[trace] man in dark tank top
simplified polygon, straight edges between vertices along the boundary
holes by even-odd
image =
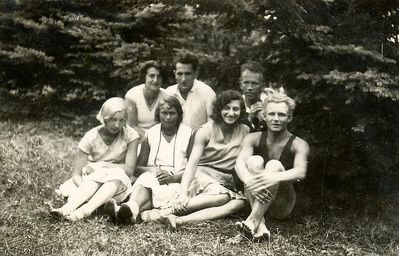
[[[267,126],[267,130],[251,133],[246,136],[241,146],[241,150],[237,159],[235,167],[238,176],[245,185],[245,195],[251,206],[251,212],[245,221],[236,223],[237,227],[247,236],[255,240],[270,238],[270,233],[266,226],[264,216],[267,211],[272,218],[285,218],[292,212],[296,199],[296,195],[293,186],[293,182],[299,181],[305,178],[306,174],[309,149],[308,143],[304,140],[294,135],[287,130],[288,123],[292,120],[295,103],[291,98],[284,94],[275,93],[268,96],[263,103],[263,117]]]

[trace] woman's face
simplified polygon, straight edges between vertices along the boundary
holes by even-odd
[[[111,134],[115,135],[119,133],[126,125],[127,119],[127,112],[125,111],[118,111],[112,116],[104,121],[104,126],[106,131]]]
[[[177,127],[178,115],[178,114],[175,108],[169,104],[165,103],[160,107],[160,109],[159,116],[162,127],[168,128]]]
[[[235,123],[239,120],[241,112],[240,101],[241,100],[232,100],[222,108],[221,113],[222,118],[225,123],[230,125]]]
[[[156,68],[152,67],[147,70],[147,73],[145,77],[145,84],[146,88],[152,90],[159,91],[160,88],[162,84],[162,77],[160,72],[161,71]]]

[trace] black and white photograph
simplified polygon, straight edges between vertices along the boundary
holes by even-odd
[[[221,256],[328,255],[399,256],[399,0],[30,0],[0,0],[0,255],[78,255]]]

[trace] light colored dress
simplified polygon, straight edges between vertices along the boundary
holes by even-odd
[[[235,172],[234,168],[237,157],[239,153],[240,146],[244,138],[249,132],[249,127],[243,124],[238,124],[235,128],[230,141],[226,142],[220,126],[215,122],[211,120],[201,128],[206,130],[211,134],[210,139],[204,150],[203,154],[199,162],[195,176],[195,177],[190,185],[189,192],[190,196],[201,194],[229,194],[231,198],[238,199],[245,199],[244,195],[236,190],[235,181]]]
[[[125,161],[128,145],[135,140],[140,138],[135,130],[129,126],[125,126],[110,145],[105,144],[98,131],[103,127],[103,124],[92,129],[86,133],[77,146],[80,150],[88,155],[88,164],[102,162],[109,162],[119,164],[125,163]],[[92,180],[100,183],[104,183],[113,180],[118,180],[122,182],[113,198],[119,202],[124,200],[128,195],[129,190],[131,186],[131,181],[123,169],[118,167],[114,168],[96,168],[93,173],[88,173],[86,166],[82,170],[82,180]],[[77,189],[72,180],[70,179],[63,184],[62,184],[57,192],[66,197],[70,195],[73,191]]]
[[[145,84],[141,84],[132,88],[126,93],[125,98],[127,100],[129,99],[135,103],[137,110],[138,127],[146,131],[152,127],[156,124],[155,119],[155,111],[161,100],[161,99],[165,98],[168,94],[166,93],[165,89],[161,88],[160,89],[158,96],[151,106],[148,105],[145,99],[144,94],[144,90]]]
[[[168,172],[169,174],[174,175],[180,174],[183,172],[187,162],[188,154],[187,150],[193,130],[184,124],[180,124],[176,134],[169,143],[161,133],[161,125],[158,124],[147,131],[147,135],[150,151],[147,163],[147,166],[157,167]],[[146,172],[139,176],[133,186],[141,185],[152,190],[152,200],[154,208],[166,208],[171,205],[172,201],[179,196],[181,189],[180,183],[173,183],[162,185],[160,185],[154,173]]]

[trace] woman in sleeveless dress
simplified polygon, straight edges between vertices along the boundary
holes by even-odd
[[[236,189],[234,167],[236,158],[239,152],[240,145],[245,136],[249,133],[249,127],[243,124],[245,116],[245,108],[243,100],[240,94],[237,91],[227,90],[218,95],[213,107],[212,120],[201,127],[196,134],[193,149],[183,175],[181,185],[181,192],[173,207],[174,214],[172,214],[163,219],[168,226],[173,229],[180,225],[192,222],[215,219],[225,217],[237,212],[243,208],[245,203],[245,198],[243,194]]]

